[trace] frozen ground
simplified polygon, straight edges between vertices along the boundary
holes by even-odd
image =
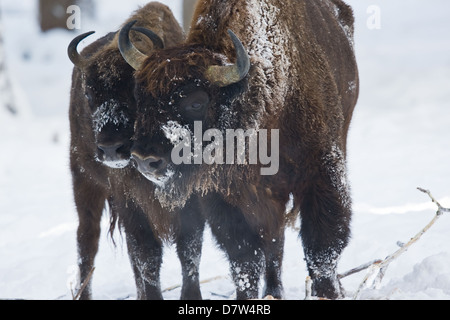
[[[397,241],[406,242],[432,219],[436,210],[426,195],[418,192],[415,187],[427,187],[444,206],[450,207],[450,39],[449,1],[445,0],[430,0],[424,5],[422,0],[377,1],[381,14],[381,29],[369,30],[366,23],[371,14],[366,9],[375,1],[351,0],[357,19],[355,42],[361,77],[361,94],[350,133],[348,163],[354,203],[353,237],[341,260],[339,271],[342,272],[372,260],[385,257],[397,250]],[[2,8],[7,57],[19,107],[19,116],[13,117],[0,108],[0,298],[51,299],[70,299],[67,281],[76,259],[75,237],[77,218],[72,198],[68,159],[68,122],[67,118],[71,65],[66,56],[66,46],[74,35],[64,31],[53,31],[43,35],[38,33],[34,1],[2,0]],[[448,215],[443,217],[406,253],[391,264],[379,290],[365,290],[361,297],[367,299],[450,299],[450,219]],[[94,279],[93,290],[95,299],[135,298],[135,289],[124,241],[116,234],[117,249],[103,231]],[[228,276],[228,263],[207,232],[201,267],[201,279],[224,277],[202,285],[203,298],[218,299],[234,291]],[[286,299],[303,299],[306,274],[301,245],[294,230],[287,230],[283,276]],[[83,20],[81,32],[96,30],[99,36],[118,27],[140,1],[111,1],[101,0],[97,2],[98,21]],[[167,288],[181,283],[180,267],[174,249],[166,247],[162,274],[162,287]],[[343,284],[351,298],[365,274],[361,273],[344,279]],[[180,18],[180,1],[165,1],[173,8],[176,18]],[[165,299],[178,299],[180,291],[176,289],[164,293]]]

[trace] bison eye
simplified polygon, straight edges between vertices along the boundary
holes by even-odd
[[[181,100],[179,104],[181,113],[183,116],[190,120],[203,120],[209,103],[209,96],[205,91],[201,90],[197,90],[186,94]]]
[[[89,106],[92,108],[94,108],[94,98],[92,98],[96,95],[91,87],[87,87],[85,91],[85,97],[88,102]]]
[[[188,116],[194,117],[203,115],[204,112],[203,112],[206,107],[206,105],[201,103],[194,103],[190,105],[184,107],[184,113]]]
[[[193,111],[199,111],[205,106],[200,103],[193,103],[192,105],[187,108],[189,108]]]

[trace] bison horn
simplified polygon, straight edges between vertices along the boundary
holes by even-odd
[[[129,35],[130,31],[134,24],[138,21],[131,21],[122,28],[119,35],[119,49],[122,55],[126,62],[136,70],[140,70],[143,62],[148,56],[138,50],[131,42]],[[132,29],[142,33],[145,35],[153,42],[154,46],[161,49],[164,48],[164,43],[160,37],[150,30],[143,28],[137,27]]]
[[[81,56],[78,52],[77,49],[78,44],[84,39],[96,32],[95,31],[91,31],[80,35],[73,39],[69,45],[68,48],[68,55],[73,64],[81,69],[86,65],[86,62]]]
[[[142,27],[135,27],[131,29],[138,32],[139,32],[147,36],[152,42],[155,47],[159,49],[164,49],[164,43],[163,41],[157,34],[150,30]]]
[[[236,64],[232,65],[224,66],[210,66],[207,70],[205,75],[208,80],[212,83],[217,85],[220,87],[225,87],[238,82],[245,78],[249,71],[250,67],[250,59],[242,43],[238,37],[229,29],[228,32],[234,45],[236,52],[236,57],[237,59]]]

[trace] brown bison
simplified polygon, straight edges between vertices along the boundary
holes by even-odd
[[[183,207],[194,194],[199,194],[200,207],[220,247],[227,253],[238,299],[257,298],[260,275],[265,269],[266,293],[281,297],[282,287],[280,278],[286,216],[286,205],[291,195],[301,219],[301,234],[307,267],[313,282],[313,295],[335,299],[342,296],[336,268],[342,251],[348,243],[350,231],[351,201],[346,172],[346,139],[353,110],[357,101],[359,80],[353,48],[353,16],[351,8],[339,0],[310,1],[306,0],[283,1],[279,0],[200,0],[198,4],[187,39],[184,44],[173,48],[157,49],[146,55],[139,52],[128,37],[132,23],[121,29],[119,47],[125,59],[135,70],[135,94],[137,109],[132,155],[140,172],[156,185],[155,195],[166,208]]]
[[[76,49],[79,42],[92,33],[77,36],[68,47],[69,57],[76,66],[73,71],[70,110],[71,143],[70,158],[74,196],[79,218],[77,237],[81,281],[84,282],[94,264],[100,233],[100,217],[107,201],[111,214],[111,233],[118,220],[119,225],[125,231],[128,250],[136,282],[138,299],[162,299],[159,281],[159,273],[162,260],[162,241],[174,236],[183,271],[183,285],[181,299],[201,299],[198,277],[198,263],[201,249],[204,220],[201,216],[197,218],[189,203],[182,210],[183,215],[163,209],[154,197],[149,195],[154,188],[153,184],[142,178],[140,174],[128,164],[130,156],[131,138],[134,132],[135,112],[133,69],[123,59],[118,48],[118,33],[111,33],[88,46],[79,54]],[[128,21],[137,21],[133,39],[142,52],[148,52],[157,48],[170,47],[182,42],[184,38],[183,32],[168,7],[158,3],[150,3],[133,14]],[[91,298],[91,289],[89,284],[81,296],[82,300]],[[148,190],[145,194],[140,190]]]

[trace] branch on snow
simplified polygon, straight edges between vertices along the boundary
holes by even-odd
[[[407,243],[401,246],[401,248],[381,261],[380,260],[372,262],[351,270],[339,276],[340,279],[354,273],[361,271],[368,268],[369,269],[353,298],[358,299],[363,288],[375,288],[382,280],[389,264],[409,249],[409,247],[420,239],[424,233],[428,231],[444,213],[450,212],[450,208],[444,208],[432,195],[430,191],[422,188],[418,188],[419,191],[428,194],[432,201],[437,205],[438,209],[434,218]]]
[[[79,300],[81,296],[81,295],[85,289],[91,278],[95,269],[95,267],[93,267],[87,276],[85,280],[81,286],[81,287],[75,296],[72,290],[72,296],[73,300]]]

